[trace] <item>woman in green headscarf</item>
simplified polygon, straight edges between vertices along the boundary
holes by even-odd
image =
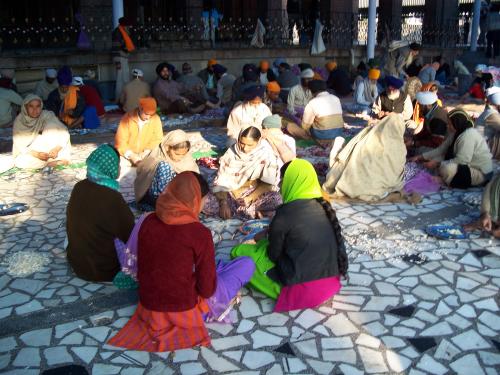
[[[325,200],[314,168],[307,160],[296,159],[281,168],[282,181],[281,192],[284,204],[278,208],[267,233],[267,238],[259,240],[255,245],[243,244],[234,248],[231,253],[232,257],[247,256],[252,258],[257,266],[249,285],[273,299],[278,299],[274,311],[287,311],[315,307],[331,297],[341,289],[340,276],[347,275],[347,257],[340,227],[334,211],[329,202]]]
[[[67,235],[68,239],[67,258],[73,270],[79,278],[90,281],[111,281],[120,270],[120,265],[116,253],[114,242],[115,238],[119,238],[123,242],[127,242],[134,225],[134,217],[130,209],[120,193],[118,183],[120,158],[118,152],[111,145],[100,145],[87,159],[87,178],[77,183],[74,187],[67,206]]]

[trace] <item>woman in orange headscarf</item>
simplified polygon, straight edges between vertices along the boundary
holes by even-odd
[[[414,110],[413,115],[413,120],[416,124],[418,129],[423,122],[425,118],[421,115],[420,106],[418,102],[415,102]],[[420,92],[427,92],[425,91],[435,92],[437,95],[438,90],[438,86],[434,83],[428,83],[426,84],[425,84],[421,87]],[[443,106],[442,101],[438,98],[437,104],[441,107]]]
[[[201,223],[198,217],[209,189],[206,181],[202,176],[194,172],[182,172],[173,179],[157,200],[155,212],[142,219],[138,229],[134,228],[138,235],[134,244],[126,244],[137,246],[137,279],[139,286],[139,304],[133,316],[120,332],[110,340],[108,344],[135,350],[154,352],[170,351],[202,345],[207,347],[210,343],[210,338],[204,324],[205,320],[223,320],[241,287],[250,279],[254,271],[254,264],[250,258],[245,258],[241,261],[215,264],[214,244],[210,230]]]

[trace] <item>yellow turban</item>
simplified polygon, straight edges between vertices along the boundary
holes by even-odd
[[[368,72],[368,78],[372,80],[378,80],[380,76],[381,73],[379,69],[370,69]]]
[[[326,69],[330,72],[336,69],[337,67],[337,63],[335,61],[331,61],[325,64]]]
[[[267,88],[268,92],[272,92],[279,93],[281,90],[280,86],[276,81],[272,81],[267,84]]]

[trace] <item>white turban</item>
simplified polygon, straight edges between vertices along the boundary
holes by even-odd
[[[72,81],[72,85],[75,86],[82,86],[84,83],[82,77],[78,76],[74,76]]]
[[[301,72],[300,77],[303,78],[313,78],[314,76],[314,72],[313,70],[308,68]]]
[[[57,70],[52,68],[49,68],[45,70],[46,77],[51,78],[56,78],[57,76]]]
[[[132,70],[132,75],[138,77],[143,77],[144,74],[142,70],[137,68],[136,68]]]
[[[424,91],[422,92],[418,92],[416,95],[417,102],[422,105],[430,105],[436,103],[438,99],[437,94],[433,92],[428,91]]]
[[[500,105],[500,91],[491,94],[487,97],[488,101],[489,102],[494,105]]]

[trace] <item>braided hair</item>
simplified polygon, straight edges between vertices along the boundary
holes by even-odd
[[[323,208],[327,217],[331,224],[333,232],[335,236],[337,244],[338,251],[337,258],[338,267],[340,275],[346,279],[348,279],[348,258],[346,250],[344,238],[342,234],[342,230],[338,219],[335,211],[329,202],[322,197],[315,199]],[[281,180],[283,180],[286,171],[291,162],[291,161],[286,163],[282,166],[280,170]]]

